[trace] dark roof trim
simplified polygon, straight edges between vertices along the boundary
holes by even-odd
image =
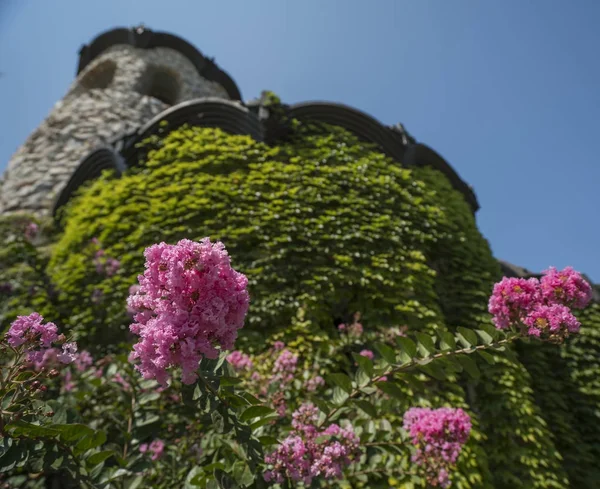
[[[52,208],[52,214],[56,220],[58,216],[59,210],[70,200],[78,189],[86,182],[100,177],[104,170],[115,170],[119,176],[125,168],[125,167],[119,154],[111,147],[100,147],[95,149],[82,159],[66,185],[57,197]]]
[[[232,100],[241,100],[241,94],[236,84],[228,74],[217,66],[213,59],[205,57],[194,46],[178,36],[161,32],[155,32],[144,27],[135,28],[116,28],[105,32],[96,37],[92,42],[82,47],[79,53],[78,74],[93,60],[110,47],[121,44],[129,45],[137,48],[148,49],[159,47],[166,47],[177,51],[190,60],[200,75],[207,80],[218,83],[225,89]]]
[[[158,133],[163,129],[162,123],[167,122],[168,131],[172,131],[185,124],[202,127],[217,127],[229,133],[248,135],[258,141],[263,141],[264,137],[262,126],[257,116],[239,103],[217,98],[198,98],[178,104],[158,114],[136,131],[135,137],[131,137],[130,141],[121,151],[124,158],[131,164],[135,164],[142,153],[135,145],[150,136]]]
[[[462,180],[458,174],[442,156],[429,147],[420,143],[408,146],[405,158],[405,164],[408,166],[430,166],[436,169],[445,175],[455,189],[462,193],[465,199],[475,213],[480,207],[476,196],[472,187]]]
[[[290,116],[302,120],[313,120],[343,127],[365,141],[375,143],[382,149],[384,153],[407,166],[430,166],[442,172],[449,180],[454,188],[462,193],[467,202],[475,213],[480,208],[475,194],[472,188],[462,180],[455,170],[437,153],[427,146],[416,142],[413,138],[399,129],[385,126],[372,117],[358,110],[339,103],[317,102],[306,102],[290,106]]]

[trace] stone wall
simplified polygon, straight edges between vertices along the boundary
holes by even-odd
[[[40,215],[48,214],[56,197],[67,182],[79,161],[95,148],[109,142],[113,139],[138,127],[171,105],[190,99],[207,96],[228,98],[227,92],[219,85],[201,77],[189,60],[178,52],[167,48],[157,48],[145,50],[119,44],[110,48],[83,70],[74,82],[63,99],[56,104],[49,115],[12,157],[0,183],[0,212],[25,211]]]

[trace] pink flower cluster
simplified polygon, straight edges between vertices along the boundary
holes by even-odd
[[[44,323],[43,318],[39,313],[35,312],[27,316],[18,316],[11,325],[6,335],[7,343],[14,348],[23,347],[23,352],[27,354],[27,361],[31,363],[37,371],[51,364],[59,362],[66,364],[71,363],[75,358],[77,350],[77,346],[74,342],[70,343],[64,343],[62,346],[62,351],[52,346],[55,343],[64,341],[64,335],[59,336],[57,328],[55,324],[50,322]]]
[[[274,362],[273,371],[274,376],[272,380],[275,382],[288,383],[292,381],[297,367],[298,355],[293,354],[289,349],[283,349],[278,357]]]
[[[249,370],[253,368],[253,363],[250,357],[242,352],[237,350],[235,350],[228,355],[226,359],[231,364],[234,369],[239,371],[242,370]]]
[[[105,250],[100,247],[100,243],[97,238],[93,238],[92,242],[94,245],[99,247],[95,253],[94,256],[93,262],[95,266],[97,273],[105,275],[109,277],[114,275],[118,271],[120,267],[120,262],[116,259],[106,255]]]
[[[560,342],[571,333],[579,332],[580,323],[573,315],[570,308],[585,308],[592,298],[592,289],[579,273],[568,267],[559,272],[553,267],[545,271],[542,279],[505,278],[495,285],[489,301],[488,310],[493,316],[493,322],[498,329],[506,329],[511,327],[526,328],[529,335]]]
[[[203,356],[213,359],[217,357],[220,350],[228,350],[233,348],[238,329],[242,328],[249,304],[246,276],[231,268],[229,257],[222,242],[212,243],[205,237],[200,243],[182,239],[175,245],[161,243],[145,249],[146,262],[144,274],[137,277],[141,288],[127,300],[129,307],[138,311],[129,329],[141,338],[134,346],[130,359],[141,361],[136,367],[146,379],[154,378],[162,384],[167,384],[169,367],[178,366],[182,367],[182,381],[186,384],[192,384],[197,378],[196,370]]]
[[[318,417],[318,409],[310,403],[306,403],[293,413],[292,425],[294,429],[289,436],[285,438],[275,451],[265,456],[265,462],[272,467],[264,473],[265,481],[281,484],[287,479],[296,482],[303,482],[306,486],[310,485],[314,477],[322,477],[326,479],[340,479],[343,469],[359,458],[360,454],[359,438],[350,427],[345,429],[336,424],[332,424],[326,429],[321,431],[316,425]]]
[[[434,409],[426,408],[411,408],[404,414],[404,429],[409,432],[413,445],[417,448],[412,461],[424,469],[426,478],[431,486],[449,487],[450,483],[448,475],[449,468],[455,464],[463,446],[468,439],[471,428],[470,416],[461,409],[445,408]]]
[[[139,451],[142,453],[152,452],[151,460],[155,461],[161,458],[163,454],[165,446],[165,442],[159,439],[155,439],[149,444],[144,443],[139,446]]]

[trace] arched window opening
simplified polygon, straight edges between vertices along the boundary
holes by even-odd
[[[170,71],[165,69],[156,69],[153,74],[150,89],[148,95],[157,99],[168,105],[172,105],[176,104],[179,97],[180,87],[179,81],[177,75]]]
[[[80,84],[86,89],[105,89],[109,87],[114,77],[117,67],[115,62],[111,60],[105,60],[87,72],[81,79]]]

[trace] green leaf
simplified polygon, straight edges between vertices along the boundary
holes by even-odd
[[[346,393],[350,394],[352,391],[352,383],[350,379],[346,374],[340,373],[335,373],[327,376],[326,378],[328,382],[343,389]]]
[[[309,399],[326,415],[328,415],[332,408],[332,406],[325,400],[321,398],[315,397],[317,396],[313,396]]]
[[[231,386],[236,385],[244,381],[243,380],[242,378],[236,377],[224,376],[220,378],[220,385],[223,386]]]
[[[368,415],[374,418],[377,417],[377,411],[374,405],[368,401],[366,400],[359,400],[357,399],[353,401],[356,406],[358,407]]]
[[[434,378],[438,380],[443,381],[447,380],[446,374],[441,366],[438,361],[436,361],[419,367],[421,371]]]
[[[411,359],[415,357],[417,353],[417,348],[414,342],[410,338],[406,337],[397,337],[396,340],[400,347],[403,352]]]
[[[487,352],[482,350],[478,350],[478,354],[489,364],[491,365],[495,364],[495,357],[491,354]]]
[[[37,438],[39,437],[52,438],[60,434],[60,431],[53,426],[44,426],[33,424],[20,420],[10,423],[5,430],[15,436],[22,436],[30,438]]]
[[[73,442],[85,437],[90,437],[94,435],[95,431],[87,426],[82,424],[55,424],[51,427],[59,432],[60,439],[64,442]]]
[[[215,469],[214,474],[215,479],[220,489],[236,489],[239,487],[236,483],[234,479],[227,473],[220,469]]]
[[[418,340],[417,348],[422,357],[426,357],[432,354],[436,351],[435,345],[433,339],[428,335],[424,333],[417,332],[416,336]]]
[[[465,354],[461,354],[456,357],[463,367],[466,372],[472,377],[476,380],[480,378],[480,372],[475,361],[469,355]]]
[[[373,375],[373,371],[374,367],[373,362],[368,358],[356,353],[351,353],[356,362],[362,370],[366,373],[369,378]]]
[[[255,422],[250,425],[251,430],[253,431],[259,428],[260,427],[265,425],[273,421],[275,421],[279,419],[279,415],[276,415],[272,416],[268,416],[261,419]]]
[[[475,332],[481,339],[483,343],[483,344],[487,345],[491,344],[494,340],[494,338],[487,332],[483,330],[479,329],[478,328]]]
[[[334,404],[339,405],[337,406],[341,405],[348,399],[349,395],[348,393],[339,387],[338,388],[337,386],[333,388],[333,400]]]
[[[267,446],[279,444],[279,441],[274,437],[264,435],[266,436],[262,436],[258,437],[259,442],[260,441],[263,446]]]
[[[455,349],[456,347],[456,342],[454,337],[451,333],[447,332],[442,332],[440,335],[441,339],[440,340],[440,349],[443,351],[450,351]]]
[[[396,364],[396,354],[394,350],[389,346],[385,344],[381,343],[375,343],[375,348],[379,353],[384,360],[389,364]]]
[[[462,327],[458,327],[457,330],[458,333],[457,336],[459,340],[464,346],[465,348],[469,348],[477,345],[477,336],[473,330]]]
[[[390,381],[384,382],[377,382],[375,385],[385,393],[397,399],[404,401],[406,400],[406,395],[394,382]]]
[[[243,422],[249,421],[251,419],[259,417],[263,417],[268,415],[274,413],[274,409],[266,406],[250,406],[241,414],[240,419]]]
[[[114,455],[114,450],[106,450],[104,451],[97,452],[89,456],[86,460],[87,465],[91,467],[95,466],[105,461],[109,458]]]

